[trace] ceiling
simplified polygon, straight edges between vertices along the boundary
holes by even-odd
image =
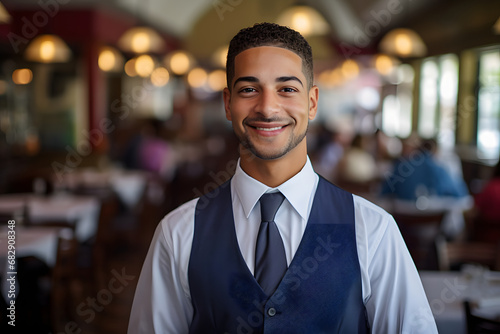
[[[500,42],[499,36],[491,34],[491,28],[500,14],[500,1],[496,0],[308,0],[141,0],[53,0],[63,9],[86,8],[108,8],[129,14],[140,23],[152,25],[159,30],[181,41],[182,46],[199,58],[209,58],[218,47],[227,45],[232,36],[241,28],[263,21],[274,21],[287,8],[295,4],[306,4],[318,10],[325,18],[331,28],[330,33],[326,36],[309,39],[318,58],[333,58],[346,44],[367,52],[374,52],[381,37],[391,28],[403,26],[413,28],[421,35],[431,54],[441,52],[450,52],[455,48],[462,49],[480,43],[487,44]],[[40,8],[39,0],[0,0],[8,10]]]

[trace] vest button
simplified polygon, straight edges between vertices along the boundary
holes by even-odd
[[[272,307],[268,309],[267,314],[271,317],[275,316],[276,314],[276,309]]]

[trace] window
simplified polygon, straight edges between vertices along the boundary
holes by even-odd
[[[479,157],[486,159],[497,159],[500,151],[500,122],[499,118],[500,114],[500,50],[491,50],[482,52],[479,57],[479,80],[478,103],[477,145]]]
[[[414,77],[414,72],[411,66],[407,64],[403,64],[398,66],[393,79],[391,83],[394,85],[394,92],[385,96],[382,105],[382,130],[389,136],[395,136],[403,138],[407,137],[411,134],[412,126],[412,93]]]
[[[418,133],[421,137],[426,138],[436,137],[439,146],[444,149],[452,149],[455,143],[456,118],[457,110],[458,76],[458,56],[451,54],[438,57],[429,58],[423,61],[421,71],[418,124]]]

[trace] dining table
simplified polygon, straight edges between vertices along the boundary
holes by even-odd
[[[473,311],[475,314],[492,319],[498,319],[500,315],[500,272],[491,271],[478,265],[466,265],[459,271],[419,271],[421,281],[430,305],[438,330],[440,334],[467,334],[467,326],[464,301],[467,300],[476,305]]]
[[[73,232],[71,229],[59,227],[50,227],[7,225],[0,226],[0,264],[2,281],[0,285],[0,291],[3,298],[7,301],[8,283],[5,277],[10,275],[17,279],[17,262],[20,258],[32,256],[41,260],[51,268],[56,264],[57,256],[57,250],[59,237],[67,238],[71,238]]]
[[[0,194],[0,213],[14,212],[14,218],[16,215],[22,216],[23,211],[27,217],[26,218],[30,225],[40,225],[47,222],[53,221],[66,222],[75,224],[75,236],[79,241],[83,242],[93,237],[97,230],[99,219],[99,213],[101,204],[98,198],[91,196],[76,195],[64,192],[47,195],[31,193]],[[22,225],[22,220],[17,223]]]
[[[137,170],[125,170],[118,168],[99,169],[95,168],[80,168],[66,174],[54,178],[53,182],[56,189],[61,188],[71,191],[79,188],[90,189],[109,189],[114,192],[126,207],[132,208],[139,202],[146,188],[148,181],[148,172]]]
[[[410,214],[415,216],[422,215],[426,215],[444,212],[443,220],[441,223],[441,229],[444,235],[451,240],[462,234],[465,228],[465,222],[464,213],[472,209],[474,204],[472,196],[466,196],[459,198],[453,197],[431,196],[421,196],[414,200],[408,200],[389,198],[378,198],[374,199],[375,203],[387,211],[392,214]]]

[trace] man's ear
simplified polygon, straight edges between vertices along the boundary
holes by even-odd
[[[223,89],[223,98],[226,116],[226,119],[230,121],[232,120],[231,117],[230,107],[231,93],[227,87]]]
[[[309,91],[309,107],[308,116],[309,120],[313,120],[316,116],[318,105],[319,94],[319,90],[317,86],[315,84]]]

